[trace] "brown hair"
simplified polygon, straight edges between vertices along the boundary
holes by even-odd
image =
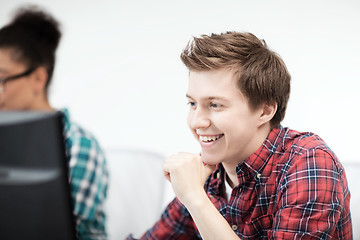
[[[283,119],[285,115],[286,108],[290,93],[290,81],[291,77],[282,59],[274,52],[269,49],[264,40],[260,40],[254,35],[250,33],[226,32],[226,33],[206,35],[201,35],[201,37],[195,37],[187,45],[181,54],[181,60],[190,71],[199,71],[216,70],[226,68],[235,70],[235,76],[238,82],[238,87],[248,100],[250,105],[253,109],[257,109],[260,105],[264,103],[268,104],[277,103],[277,111],[270,122],[272,127],[278,126]]]

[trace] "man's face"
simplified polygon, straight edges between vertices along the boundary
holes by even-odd
[[[220,162],[232,164],[232,165],[240,163],[257,150],[259,139],[257,132],[259,125],[259,118],[261,114],[261,109],[257,110],[251,109],[247,100],[237,87],[234,77],[234,72],[229,70],[217,70],[211,71],[190,72],[187,96],[189,102],[190,108],[188,116],[188,124],[193,134],[200,144],[202,149],[201,154],[203,162],[210,165],[215,165]]]
[[[31,105],[34,100],[34,94],[32,88],[33,81],[30,80],[30,76],[25,76],[8,82],[3,86],[2,92],[0,92],[0,110],[26,110],[31,109]],[[27,70],[25,64],[18,63],[11,58],[12,51],[4,48],[0,48],[0,77],[2,79],[22,73]]]

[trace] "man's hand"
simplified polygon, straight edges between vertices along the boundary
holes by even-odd
[[[205,165],[202,161],[200,156],[195,154],[187,153],[180,153],[173,155],[166,159],[163,165],[163,172],[166,178],[171,182],[173,190],[180,201],[186,206],[194,200],[196,200],[198,195],[204,193],[204,186],[205,182],[208,177],[214,170],[216,166]]]

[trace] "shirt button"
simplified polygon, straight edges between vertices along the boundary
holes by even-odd
[[[232,225],[232,228],[235,232],[238,228],[238,226],[236,225]]]
[[[261,175],[259,172],[256,177],[259,179],[260,179]]]

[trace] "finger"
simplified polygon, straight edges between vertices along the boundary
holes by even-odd
[[[162,168],[162,170],[163,174],[168,181],[171,182],[171,169],[172,163],[171,165],[171,160],[172,159],[168,158],[164,161]]]
[[[171,183],[171,178],[170,173],[164,173],[165,178]]]
[[[165,164],[164,163],[162,170],[163,174],[168,181],[171,182],[170,172]]]

